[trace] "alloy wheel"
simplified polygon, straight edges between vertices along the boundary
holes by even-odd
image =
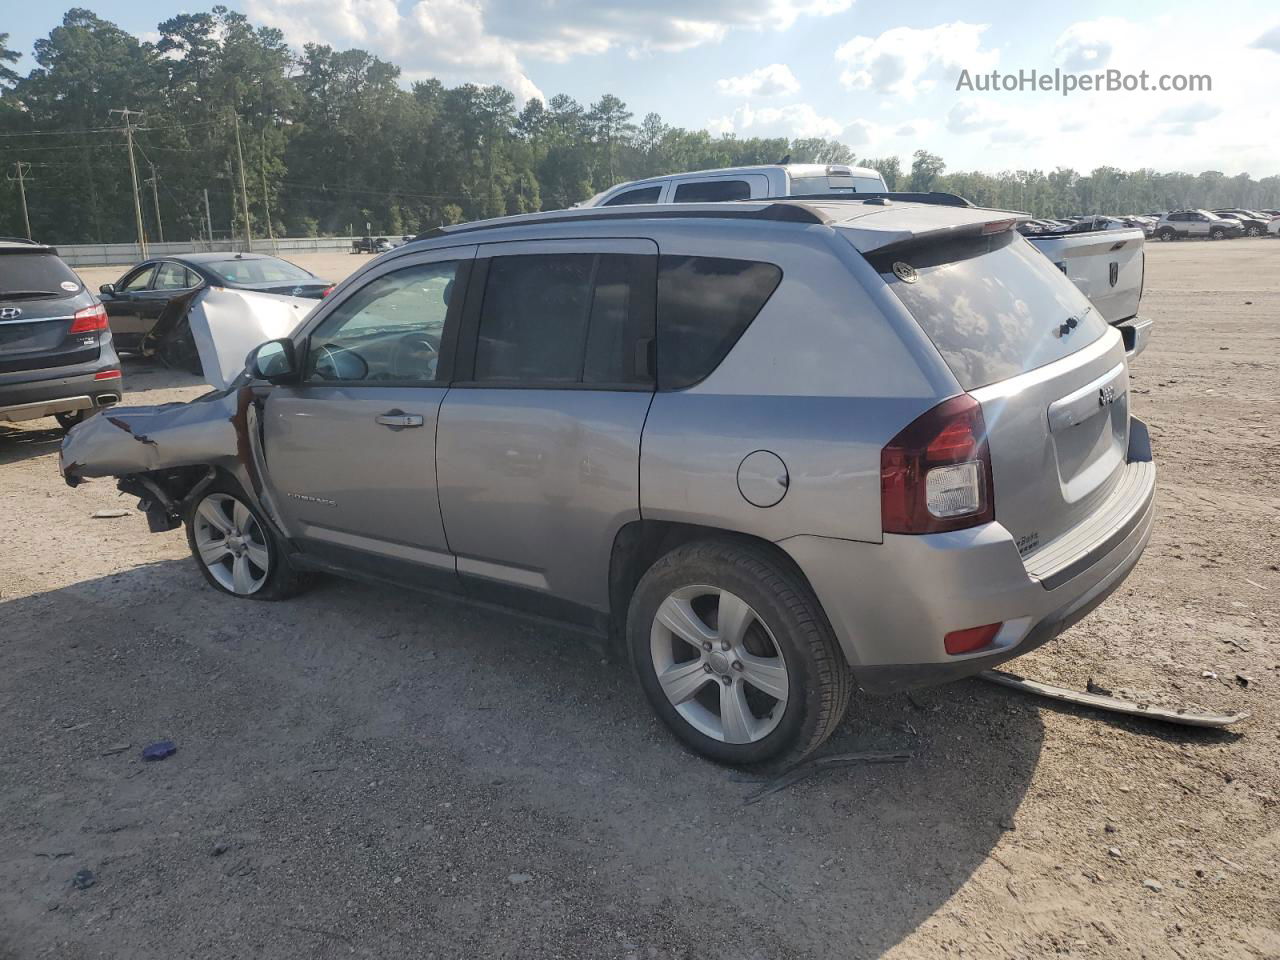
[[[659,606],[651,628],[650,651],[659,686],[680,716],[702,734],[724,743],[751,744],[771,734],[785,713],[789,686],[788,669],[780,647],[766,624],[746,602],[727,590],[705,585],[692,585],[673,591]]]
[[[204,497],[196,508],[193,518],[193,534],[198,557],[214,579],[227,590],[237,595],[246,596],[254,594],[264,586],[270,573],[271,556],[264,531],[250,509],[237,498],[227,493],[215,492]]]

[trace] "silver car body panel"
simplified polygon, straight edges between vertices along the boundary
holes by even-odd
[[[251,350],[265,341],[290,336],[317,304],[317,300],[209,286],[196,293],[188,309],[187,319],[207,382],[215,389],[224,389],[244,370],[246,357]]]

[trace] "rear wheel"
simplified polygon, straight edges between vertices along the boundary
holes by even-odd
[[[632,661],[652,708],[677,737],[697,752],[719,762],[742,765],[793,763],[819,747],[844,718],[852,690],[852,676],[815,597],[795,572],[764,550],[749,544],[716,540],[686,544],[663,557],[642,577],[630,604],[627,632]]]
[[[218,590],[242,599],[271,600],[281,599],[296,591],[300,583],[265,519],[248,503],[247,498],[233,483],[218,483],[205,490],[192,505],[186,519],[189,545],[196,563],[208,582]]]
[[[1156,235],[1160,241],[1172,241],[1176,239],[1176,232],[1170,228],[1163,228],[1156,233]]]

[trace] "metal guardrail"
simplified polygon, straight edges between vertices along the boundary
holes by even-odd
[[[71,244],[57,243],[56,247],[62,259],[71,266],[102,266],[135,264],[143,259],[140,247],[135,243],[109,244]],[[286,256],[290,253],[333,251],[350,251],[355,237],[320,237],[316,238],[278,238],[273,241],[265,238],[255,239],[253,245],[254,252]],[[207,241],[148,243],[148,257],[152,258],[198,252],[241,252],[247,249],[243,240],[218,240],[211,244]]]

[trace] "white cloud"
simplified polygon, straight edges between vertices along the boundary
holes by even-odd
[[[1280,24],[1278,24],[1256,38],[1250,46],[1259,49],[1268,50],[1280,54]]]
[[[512,90],[520,101],[544,97],[525,72],[511,44],[486,32],[484,12],[478,0],[419,0],[403,11],[395,0],[246,0],[245,13],[255,22],[279,28],[289,42],[298,45],[309,42],[323,43],[340,48],[359,47],[393,61],[408,73],[432,73],[454,82],[500,83]]]
[[[244,0],[245,13],[255,22],[280,29],[291,44],[322,43],[339,48],[358,47],[399,64],[408,76],[436,75],[446,82],[500,83],[513,91],[521,101],[543,96],[528,75],[525,60],[564,62],[577,56],[598,55],[617,48],[630,56],[681,51],[719,41],[731,30],[787,30],[802,16],[825,17],[848,9],[854,0],[649,0],[644,5],[623,0]]]
[[[717,86],[721,93],[733,96],[745,97],[758,96],[764,97],[794,94],[800,90],[800,84],[788,66],[775,63],[743,75],[717,80]]]
[[[754,108],[748,105],[737,108],[732,114],[708,121],[707,128],[715,134],[733,133],[748,134],[754,136],[786,136],[794,138],[815,137],[836,138],[846,130],[845,125],[830,117],[819,114],[811,104],[800,103],[779,107]]]
[[[1106,66],[1111,59],[1118,35],[1126,30],[1129,22],[1111,17],[1104,17],[1090,21],[1082,21],[1071,25],[1058,37],[1054,49],[1054,60],[1065,70],[1078,72],[1097,70]]]
[[[835,53],[836,61],[845,65],[839,81],[850,90],[870,90],[911,98],[919,91],[930,89],[944,70],[968,69],[972,72],[990,71],[998,63],[999,51],[982,47],[982,35],[989,25],[956,22],[925,29],[902,27],[893,28],[876,37],[856,36],[839,47]]]

